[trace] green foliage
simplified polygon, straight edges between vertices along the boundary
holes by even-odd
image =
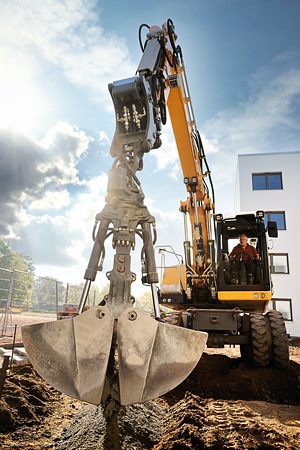
[[[136,306],[138,307],[146,312],[151,313],[153,310],[153,303],[151,293],[150,291],[145,291],[142,295],[142,296],[136,298]]]
[[[110,283],[109,282],[100,290],[99,295],[100,299],[103,300],[103,299],[109,292],[110,287]]]
[[[74,285],[67,284],[66,289],[64,302],[62,303],[66,303],[78,305],[80,301],[81,296],[84,286],[84,282],[82,282],[78,284],[72,284]]]
[[[32,305],[36,311],[37,310],[56,311],[57,306],[59,303],[63,304],[65,300],[66,290],[62,283],[54,278],[49,277],[45,278],[38,277],[35,279],[34,286],[32,296]]]
[[[9,272],[1,271],[0,288],[0,292],[1,298],[8,299],[9,285],[13,285],[12,298],[12,302],[13,306],[18,306],[22,305],[24,307],[25,303],[27,308],[31,308],[31,299],[32,289],[34,282],[34,265],[32,259],[28,256],[23,255],[12,251],[11,244],[7,241],[0,239],[0,268],[5,269]]]
[[[12,251],[10,242],[4,240],[0,238],[0,267],[9,270],[16,270],[30,273],[34,275],[35,268],[31,257],[22,255],[23,254],[17,253]]]
[[[84,287],[84,282],[82,282],[79,284],[68,285],[67,288],[65,303],[74,304],[78,305],[79,304]],[[87,305],[91,307],[92,307],[98,304],[102,301],[104,295],[102,294],[103,288],[100,292],[98,286],[92,283],[89,293],[87,301]],[[106,290],[105,293],[107,292]]]

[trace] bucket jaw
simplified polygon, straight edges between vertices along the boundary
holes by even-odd
[[[119,369],[119,402],[123,406],[150,400],[162,395],[175,387],[187,377],[197,364],[205,347],[207,334],[174,326],[157,321],[144,312],[136,308],[127,308],[116,321],[107,307],[96,306],[72,319],[36,324],[22,327],[22,337],[29,359],[38,373],[52,386],[63,393],[89,403],[97,405],[101,403],[114,329],[117,334],[117,358]]]
[[[176,387],[190,374],[197,364],[205,348],[207,337],[207,333],[195,331],[156,321],[141,310],[134,308],[128,308],[119,319],[118,324],[119,377],[121,405],[128,405],[133,403],[146,402],[162,395]]]
[[[112,315],[107,307],[95,307],[71,319],[35,324],[22,327],[22,340],[28,356],[35,370],[52,386],[61,392],[92,404],[100,404],[110,351],[114,324]]]

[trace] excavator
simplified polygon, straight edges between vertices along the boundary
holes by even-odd
[[[229,218],[216,213],[213,183],[200,135],[196,125],[181,47],[177,43],[177,37],[172,19],[168,19],[161,27],[142,24],[139,30],[139,39],[142,55],[136,74],[132,78],[115,81],[108,86],[115,110],[116,128],[110,151],[113,161],[108,178],[106,203],[102,211],[96,215],[93,231],[93,247],[84,277],[85,282],[76,317],[64,320],[31,325],[22,327],[23,342],[30,360],[37,372],[52,386],[65,394],[112,411],[119,405],[128,405],[148,401],[164,394],[182,382],[196,366],[206,346],[218,348],[228,345],[240,346],[242,357],[257,366],[275,365],[283,369],[289,365],[288,339],[283,318],[280,312],[268,310],[272,289],[268,258],[268,239],[277,237],[276,222],[265,222],[264,212],[240,213]],[[162,146],[162,131],[167,119],[167,109],[172,126],[182,170],[187,199],[180,202],[184,226],[183,258],[179,259],[172,247],[164,246],[157,251],[161,256],[160,267],[156,262],[156,221],[144,203],[144,193],[137,173],[143,169],[144,155]],[[130,288],[137,275],[131,271],[131,253],[136,248],[136,238],[141,239],[141,280],[151,291],[153,310],[151,316],[137,307]],[[100,304],[89,309],[85,308],[91,284],[103,268],[105,256],[105,241],[111,239],[114,255],[113,268],[106,273],[109,283],[109,291]],[[239,270],[233,284],[232,263],[229,255],[241,234],[246,234],[259,256],[250,281],[243,252],[238,255],[235,266]],[[172,253],[176,262],[166,266],[166,253]],[[141,42],[143,28],[147,29],[145,43]]]

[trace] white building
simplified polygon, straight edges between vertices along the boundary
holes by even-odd
[[[299,204],[300,186],[300,151],[295,152],[259,154],[247,154],[238,156],[238,164],[236,188],[236,209],[240,211],[265,210],[266,220],[276,220],[278,228],[278,239],[269,239],[270,265],[271,269],[274,291],[271,309],[276,309],[282,312],[286,321],[287,332],[292,336],[300,336],[300,238],[298,224],[300,224],[300,208]]]

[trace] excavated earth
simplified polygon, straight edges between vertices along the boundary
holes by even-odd
[[[153,449],[157,450],[208,449],[212,450],[219,449],[300,449],[300,339],[291,339],[290,344],[291,363],[289,368],[284,371],[274,368],[254,368],[246,364],[239,356],[239,348],[229,348],[222,350],[207,350],[190,376],[178,387],[163,397],[144,404],[139,404],[124,408],[119,414],[119,433],[114,442],[104,445],[105,423],[101,408],[81,403],[59,393],[44,382],[29,365],[10,374],[6,379],[0,406],[0,448],[4,450],[9,449],[29,449],[86,450],[120,448],[125,450]]]

